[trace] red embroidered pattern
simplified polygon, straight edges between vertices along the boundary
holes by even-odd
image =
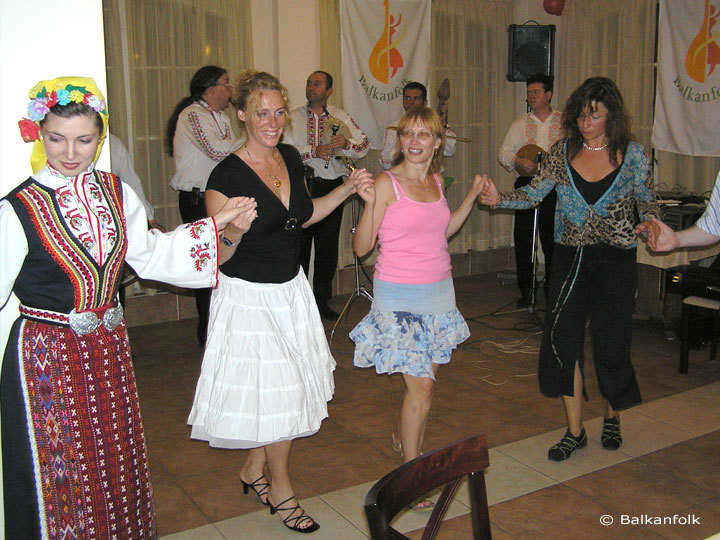
[[[26,320],[21,330],[23,383],[32,422],[31,426],[39,476],[35,481],[42,496],[41,512],[49,538],[120,539],[156,539],[156,529],[151,486],[138,400],[126,330],[123,323],[110,333],[102,327],[89,336],[79,336],[67,328]]]
[[[191,111],[188,114],[188,121],[190,130],[194,137],[200,144],[205,154],[211,159],[216,161],[220,161],[227,156],[230,152],[215,149],[212,145],[208,137],[203,128],[201,120],[197,112]],[[218,128],[218,135],[221,140],[226,140],[230,138],[230,129],[227,125],[221,128],[216,119],[216,124]],[[209,114],[214,114],[208,110]]]
[[[115,228],[118,236],[114,247],[104,266],[99,267],[86,250],[78,249],[78,241],[84,246],[93,240],[86,238],[77,239],[68,231],[55,203],[53,195],[42,186],[35,183],[16,194],[25,207],[45,247],[53,258],[68,276],[74,287],[75,307],[78,311],[93,309],[111,302],[115,292],[116,285],[123,267],[126,250],[126,231],[124,219],[121,218],[121,186],[116,177],[109,173],[96,172],[98,181],[104,189],[105,199],[108,203],[108,216],[117,224]]]

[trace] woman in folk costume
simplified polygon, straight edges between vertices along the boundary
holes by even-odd
[[[9,539],[57,538],[140,539],[157,537],[156,525],[142,424],[126,329],[117,296],[123,265],[126,261],[142,277],[188,287],[214,286],[218,275],[218,230],[246,231],[256,215],[254,199],[232,198],[217,216],[182,226],[169,234],[147,229],[145,209],[133,191],[113,175],[93,169],[106,133],[108,116],[103,96],[91,78],[65,77],[39,82],[30,91],[29,118],[19,122],[23,139],[34,142],[31,160],[33,175],[0,200],[0,304],[5,310],[11,292],[20,299],[20,314],[8,336],[1,373],[2,442],[5,537]]]

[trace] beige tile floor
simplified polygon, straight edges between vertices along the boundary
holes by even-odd
[[[454,355],[451,365],[441,368],[424,446],[429,449],[477,432],[486,432],[491,448],[487,481],[494,538],[556,538],[569,531],[581,538],[707,538],[720,530],[720,364],[707,360],[707,349],[692,350],[689,375],[677,374],[677,342],[665,340],[661,324],[650,321],[634,320],[633,357],[645,403],[621,414],[625,442],[619,452],[607,452],[598,445],[602,410],[591,363],[587,367],[589,401],[585,414],[590,443],[565,463],[548,462],[545,451],[564,433],[564,417],[559,402],[539,396],[535,375],[539,330],[527,313],[514,310],[515,288],[499,286],[493,274],[455,280],[459,307],[469,320],[472,336]],[[130,329],[154,486],[160,537],[175,540],[213,540],[298,538],[253,497],[243,496],[237,473],[246,453],[208,448],[208,444],[190,440],[186,422],[202,354],[194,341],[194,319]],[[291,462],[294,487],[303,506],[323,527],[311,536],[316,539],[362,539],[368,537],[361,502],[372,483],[400,463],[390,448],[389,433],[395,423],[402,394],[402,380],[352,367],[352,345],[346,334],[369,308],[367,300],[358,299],[337,331],[332,346],[338,365],[335,375],[336,393],[319,434],[295,442]],[[470,538],[467,490],[459,491],[440,538]],[[700,526],[621,524],[622,516],[670,516],[674,514],[699,516]],[[421,528],[428,515],[408,512],[397,518],[397,529],[408,532]],[[598,520],[606,514],[614,518],[613,526],[603,527]],[[341,308],[344,298],[334,298],[334,307]],[[592,357],[589,342],[586,357]]]

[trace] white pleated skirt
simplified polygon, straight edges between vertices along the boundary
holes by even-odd
[[[274,442],[312,435],[318,431],[322,420],[328,416],[327,405],[334,392],[333,372],[336,364],[331,354],[312,291],[305,275],[301,269],[292,281],[280,284],[255,283],[219,274],[219,285],[212,293],[207,344],[188,424],[192,426],[191,438],[209,441],[210,446],[224,448],[254,448]]]

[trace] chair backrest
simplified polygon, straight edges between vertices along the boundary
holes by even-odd
[[[445,485],[426,526],[422,540],[435,538],[447,510],[464,477],[468,476],[470,492],[473,539],[491,539],[491,534],[484,471],[489,465],[489,458],[487,440],[485,434],[478,434],[456,442],[422,455],[388,473],[371,488],[366,496],[364,506],[373,540],[400,539],[408,538],[391,527],[390,523],[399,512],[427,493],[441,486]]]

